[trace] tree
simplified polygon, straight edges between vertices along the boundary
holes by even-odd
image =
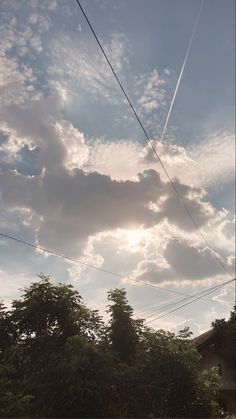
[[[193,347],[188,329],[185,329],[176,335],[172,333],[161,330],[155,332],[151,330],[147,330],[144,351],[141,357],[137,361],[141,370],[138,382],[137,389],[139,404],[138,403],[136,414],[144,407],[143,415],[157,417],[218,417],[219,413],[219,407],[216,401],[219,388],[218,376],[216,371],[200,373],[199,364],[200,357],[195,348]]]
[[[236,356],[235,352],[236,344],[236,307],[235,305],[227,321],[224,319],[216,319],[212,324],[213,329],[215,333],[216,344],[216,348],[218,352],[222,357],[225,361],[228,366],[234,371],[236,371]]]
[[[63,376],[55,377],[55,371],[59,371],[58,364],[62,364],[65,349],[69,338],[75,336],[83,338],[88,342],[93,342],[99,335],[102,324],[97,312],[89,310],[83,303],[80,294],[70,285],[59,284],[53,285],[50,278],[40,275],[40,281],[32,283],[29,287],[23,290],[22,298],[12,302],[12,309],[7,312],[1,311],[0,332],[5,335],[4,341],[12,340],[12,345],[2,349],[2,362],[4,361],[6,367],[2,367],[5,375],[4,382],[1,387],[3,401],[8,400],[2,414],[8,418],[12,411],[17,416],[17,408],[20,413],[19,400],[25,403],[30,401],[29,415],[34,417],[36,411],[41,416],[51,417],[59,416],[53,407],[60,405],[61,388],[59,384],[63,382]],[[55,397],[54,402],[49,404],[49,394],[53,392],[53,388]],[[14,342],[10,336],[13,329]],[[10,411],[8,404],[12,405]],[[17,384],[19,379],[19,389]],[[15,385],[12,384],[15,379]]]
[[[43,417],[47,418],[112,417],[212,417],[219,416],[220,410],[216,400],[219,387],[216,372],[199,372],[199,355],[191,343],[189,331],[183,330],[176,335],[162,330],[156,331],[146,327],[142,320],[133,320],[133,308],[128,303],[124,289],[111,290],[108,294],[110,320],[108,324],[104,325],[97,311],[89,310],[84,303],[81,296],[71,285],[53,284],[50,278],[41,275],[39,280],[23,290],[21,298],[13,301],[10,311],[0,305],[0,416],[8,418],[18,417],[31,418]]]
[[[123,289],[115,289],[108,292],[108,300],[110,303],[108,311],[111,317],[110,320],[109,335],[113,351],[121,361],[126,362],[130,362],[134,356],[136,348],[138,341],[138,334],[136,324],[132,318],[133,310],[131,306],[128,303],[126,296],[126,291]]]
[[[44,343],[52,337],[62,343],[66,341],[67,337],[75,335],[84,335],[92,340],[99,330],[100,324],[100,319],[97,312],[88,310],[82,301],[82,298],[78,292],[74,290],[72,285],[66,285],[62,284],[54,285],[51,283],[50,278],[43,275],[39,275],[40,281],[32,283],[29,288],[23,289],[22,299],[13,301],[12,306],[11,322],[13,322],[18,334],[25,339],[30,338]]]

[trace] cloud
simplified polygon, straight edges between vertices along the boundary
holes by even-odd
[[[23,4],[24,14],[22,20],[16,17],[19,4],[12,2],[12,4],[7,4],[9,11],[1,14],[0,35],[0,84],[1,104],[6,106],[11,104],[20,105],[28,98],[35,99],[40,97],[40,91],[35,87],[39,85],[40,73],[35,67],[33,63],[43,51],[43,45],[42,38],[50,28],[52,23],[48,14],[40,12],[40,6],[37,11],[31,2],[27,2],[27,10]]]
[[[171,176],[177,176],[182,182],[205,188],[214,187],[234,180],[234,170],[235,164],[234,160],[235,150],[235,135],[229,132],[220,132],[207,135],[205,139],[199,144],[193,145],[188,149],[172,144],[161,144],[157,141],[152,141],[156,149]],[[157,159],[150,147],[144,149],[142,156],[143,162],[149,167],[153,167],[153,164],[157,164]]]
[[[166,91],[164,87],[167,83],[166,77],[160,77],[157,70],[153,69],[149,74],[139,77],[135,84],[139,87],[138,91],[140,91],[140,84],[142,87],[143,91],[138,99],[137,103],[139,111],[145,113],[149,113],[157,110],[163,103],[166,97]]]
[[[192,231],[196,230],[195,223],[199,228],[206,224],[214,217],[215,213],[214,209],[210,203],[203,201],[199,196],[191,197],[189,193],[191,189],[186,193],[181,193],[181,189],[179,182],[175,181],[174,183],[184,200],[185,207],[183,206],[183,205],[179,198],[172,189],[171,194],[160,204],[159,211],[160,215],[167,218],[169,222],[175,224],[180,228],[188,231]],[[194,223],[188,214],[187,212],[189,211],[194,221]],[[185,210],[186,206],[187,210]]]
[[[55,127],[58,137],[63,144],[65,148],[65,152],[66,156],[64,160],[64,166],[69,170],[73,170],[73,169],[82,167],[88,159],[89,153],[89,147],[85,144],[85,140],[84,135],[74,128],[72,124],[69,121],[61,120],[55,123]]]
[[[90,145],[90,150],[88,161],[85,166],[86,169],[90,171],[97,171],[102,174],[108,175],[113,179],[119,181],[137,179],[137,174],[144,169],[140,164],[140,155],[142,151],[142,147],[136,142],[132,141],[132,139],[128,140],[118,140],[110,142],[99,139],[96,139]]]
[[[38,153],[37,157],[36,168],[41,171],[44,166],[49,170],[60,167],[62,165],[65,154],[65,148],[58,135],[53,124],[56,113],[57,115],[56,97],[51,97],[49,98],[40,100],[25,101],[23,107],[13,105],[2,109],[2,131],[9,136],[9,143],[5,144],[5,148],[8,147],[10,153],[13,152],[12,147],[13,143],[16,150],[18,141],[18,151],[25,145],[33,147],[34,146],[38,146]],[[12,135],[16,139],[12,142]],[[52,113],[52,109],[54,109],[54,114]]]
[[[179,179],[182,183],[205,189],[209,189],[218,190],[220,185],[224,185],[234,180],[234,135],[231,133],[219,133],[207,136],[200,145],[193,146],[189,149],[173,144],[162,144],[156,140],[152,140],[157,152],[171,177]],[[132,140],[121,140],[111,142],[103,140],[95,140],[91,148],[89,164],[101,173],[108,174],[117,179],[127,179],[134,178],[138,172],[147,169],[159,170],[159,163],[153,151],[149,145],[144,147],[139,143]],[[163,179],[166,180],[166,176],[160,167],[160,173]]]
[[[225,220],[221,225],[221,231],[224,235],[226,238],[226,239],[230,240],[234,239],[235,235],[235,218],[234,216],[233,220],[228,220],[230,219]]]
[[[1,189],[3,202],[11,208],[21,207],[28,208],[40,215],[42,219],[38,233],[39,242],[58,248],[63,244],[63,248],[67,247],[70,243],[79,240],[86,240],[88,236],[102,231],[143,224],[149,226],[157,223],[160,216],[146,206],[150,199],[156,200],[161,185],[158,174],[154,173],[147,178],[141,175],[139,182],[120,182],[112,181],[109,177],[96,173],[86,174],[79,169],[70,174],[65,170],[55,174],[46,173],[45,175],[31,178],[11,172],[1,174]]]
[[[75,43],[70,37],[64,35],[59,39],[52,41],[51,49],[52,53],[51,58],[52,64],[47,68],[47,72],[53,86],[57,88],[58,84],[55,84],[55,79],[61,83],[70,95],[71,90],[70,85],[76,86],[76,90],[82,98],[84,89],[88,91],[93,95],[93,100],[97,100],[100,95],[110,102],[117,103],[117,92],[119,92],[116,82],[104,58],[96,45],[91,44],[89,50],[87,44],[77,39]],[[122,34],[117,33],[113,33],[109,43],[104,44],[104,48],[111,60],[115,69],[118,73],[123,70],[123,67],[128,65],[128,59],[125,53],[127,49],[125,38]],[[119,98],[120,101],[120,94],[118,94]]]
[[[151,150],[132,138],[114,139],[89,138],[80,125],[80,112],[91,112],[84,104],[88,97],[99,106],[104,103],[122,107],[124,102],[111,72],[96,46],[82,29],[78,40],[70,30],[67,37],[63,30],[45,40],[44,35],[52,29],[51,16],[46,7],[36,7],[38,2],[30,2],[30,10],[21,24],[14,18],[1,28],[0,67],[0,92],[3,98],[0,116],[2,169],[0,173],[1,215],[0,223],[3,228],[19,231],[20,225],[35,238],[35,242],[58,252],[67,254],[115,271],[128,274],[132,271],[139,277],[151,282],[174,281],[199,281],[218,278],[219,268],[206,249],[201,248],[202,244],[192,223],[165,176]],[[218,133],[207,137],[201,144],[189,149],[172,144],[154,143],[161,158],[196,222],[204,231],[218,252],[224,251],[223,263],[231,267],[232,261],[233,224],[231,215],[225,211],[217,211],[207,197],[207,188],[231,181],[234,169],[232,161],[233,149],[231,133]],[[161,72],[154,68],[139,76],[128,71],[130,64],[129,46],[124,36],[117,32],[112,34],[104,47],[123,82],[129,86],[129,93],[135,100],[139,114],[145,118],[145,126],[151,129],[160,130],[158,119],[167,105],[173,72],[167,69]],[[69,266],[69,275],[76,281],[86,270]],[[60,13],[71,18],[71,11],[54,2],[50,2],[50,8],[54,10],[60,8]],[[79,119],[71,123],[68,116],[74,103]],[[71,96],[76,97],[76,103],[71,100]],[[180,240],[173,240],[176,235]]]
[[[189,156],[197,163],[193,166],[194,172],[190,174],[194,183],[196,184],[197,180],[199,185],[206,187],[222,184],[232,181],[234,178],[235,160],[234,162],[235,150],[235,137],[232,133],[226,132],[216,133],[207,136],[206,139],[199,144],[189,150]]]
[[[10,209],[27,208],[40,217],[37,235],[40,244],[57,249],[71,247],[71,243],[86,242],[89,236],[105,231],[114,230],[121,228],[137,228],[141,226],[148,228],[155,226],[162,220],[168,218],[169,222],[179,225],[186,230],[192,230],[184,218],[181,211],[172,211],[173,199],[168,198],[158,207],[158,201],[169,192],[170,186],[162,182],[158,173],[152,170],[139,175],[137,181],[124,181],[120,182],[113,180],[109,177],[95,172],[87,174],[81,170],[77,169],[69,171],[61,167],[60,170],[47,171],[39,176],[30,177],[14,172],[1,173],[1,194],[4,205]],[[195,215],[199,223],[203,224],[208,222],[210,205],[199,200],[194,205]],[[189,188],[185,186],[187,193]],[[192,203],[196,201],[188,199]]]
[[[158,138],[162,130],[167,111],[167,107],[170,101],[172,83],[173,81],[173,72],[168,69],[164,69],[162,72],[154,68],[153,69],[135,77],[134,80],[130,79],[128,85],[133,87],[130,91],[131,98],[138,115],[143,123],[145,128],[150,136]]]
[[[213,278],[213,279],[221,275],[221,282],[222,280],[222,276],[225,276],[223,269],[219,264],[208,248],[199,248],[181,239],[168,240],[161,256],[154,258],[148,258],[139,263],[134,273],[137,279],[144,280],[154,283],[177,281],[196,281]],[[229,269],[230,265],[228,261],[223,259],[219,254],[215,253],[217,257],[225,267]]]
[[[167,262],[171,267],[178,277],[183,277],[189,279],[200,279],[212,277],[222,272],[222,269],[207,248],[198,249],[183,242],[173,240],[168,243],[166,248],[164,252],[164,256]],[[224,264],[224,262],[218,254],[217,257],[222,261],[220,262]]]
[[[133,124],[134,121],[132,113],[125,111],[127,104],[125,99],[108,65],[101,52],[93,42],[90,42],[90,38],[84,37],[84,34],[74,41],[74,33],[67,36],[64,33],[60,38],[51,42],[50,64],[48,65],[46,70],[51,88],[56,90],[61,96],[62,103],[68,105],[73,100],[77,107],[83,108],[84,101],[89,99],[92,106],[102,100],[102,107],[111,104],[116,107],[116,124]],[[131,48],[125,36],[121,33],[113,32],[108,42],[102,42],[105,51],[111,62],[113,67],[121,80],[134,104],[135,109],[141,118],[145,116],[145,127],[152,133],[160,127],[161,112],[166,107],[172,74],[171,70],[160,73],[155,68],[141,75],[136,75],[130,72],[130,55]]]

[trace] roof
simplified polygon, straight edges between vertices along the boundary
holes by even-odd
[[[215,342],[214,341],[215,331],[212,329],[211,329],[206,332],[200,335],[193,339],[193,343],[194,345],[197,349],[201,349],[206,346],[210,345]]]

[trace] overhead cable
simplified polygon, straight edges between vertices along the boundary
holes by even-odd
[[[219,286],[221,286],[220,282],[218,284],[211,287],[206,288],[192,295],[192,297],[187,297],[179,299],[177,301],[170,303],[163,304],[160,306],[156,306],[156,308],[153,308],[148,311],[149,310],[147,310],[143,312],[143,316],[145,319],[153,317],[157,315],[157,313],[165,312],[167,309],[171,309],[176,306],[180,305],[182,302],[191,300],[198,296],[202,295],[206,292],[212,290],[212,292],[217,291]],[[222,304],[216,300],[208,299],[203,299],[212,302]]]
[[[146,324],[148,324],[152,323],[152,322],[162,318],[178,310],[201,299],[207,295],[208,295],[216,290],[215,288],[215,290],[211,290],[196,298],[191,301],[187,302],[176,308],[172,310],[171,310],[164,314],[160,316],[156,317],[153,319],[148,321]],[[217,289],[219,289],[227,285],[236,280],[235,278],[218,285]]]
[[[111,271],[83,261],[82,260],[73,258],[69,256],[64,255],[34,244],[10,235],[0,232],[0,236],[16,242],[30,247],[41,251],[64,259],[93,269],[124,279],[134,282],[140,285],[144,285],[156,289],[183,296],[191,297],[191,295],[170,289],[165,287],[161,287],[150,283],[127,276],[123,274]]]
[[[144,134],[147,141],[150,145],[160,164],[178,198],[184,209],[188,215],[197,231],[198,231],[201,237],[208,247],[211,254],[215,259],[221,268],[232,278],[231,272],[227,269],[225,265],[217,255],[203,234],[185,202],[175,183],[169,174],[165,166],[155,148],[145,128],[134,107],[119,78],[98,37],[88,17],[79,0],[76,0],[77,3],[91,31],[94,37],[114,76],[128,103],[134,115]],[[201,8],[202,10],[203,5],[202,3]]]

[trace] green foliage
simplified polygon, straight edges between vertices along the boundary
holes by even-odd
[[[124,362],[130,362],[134,356],[135,351],[138,340],[138,333],[137,328],[135,322],[132,318],[133,311],[132,307],[128,303],[126,297],[126,293],[124,289],[116,289],[108,292],[108,299],[111,303],[108,310],[111,316],[109,334],[113,352],[117,355],[120,360]]]
[[[217,319],[212,323],[213,329],[215,333],[216,345],[218,352],[222,357],[225,361],[227,365],[235,371],[236,371],[236,356],[235,352],[236,344],[236,305],[233,310],[230,314],[230,318],[226,321],[225,319]]]
[[[142,320],[133,320],[133,308],[128,303],[124,289],[111,290],[108,294],[110,320],[108,325],[103,324],[97,312],[89,310],[83,302],[81,296],[71,285],[53,284],[49,278],[41,275],[39,280],[23,290],[21,299],[13,301],[11,309],[7,310],[0,305],[0,416],[8,418],[33,418],[126,417],[217,417],[221,413],[216,402],[219,388],[217,372],[199,372],[199,354],[192,345],[188,329],[181,330],[177,335],[161,330],[156,332],[144,325]]]

